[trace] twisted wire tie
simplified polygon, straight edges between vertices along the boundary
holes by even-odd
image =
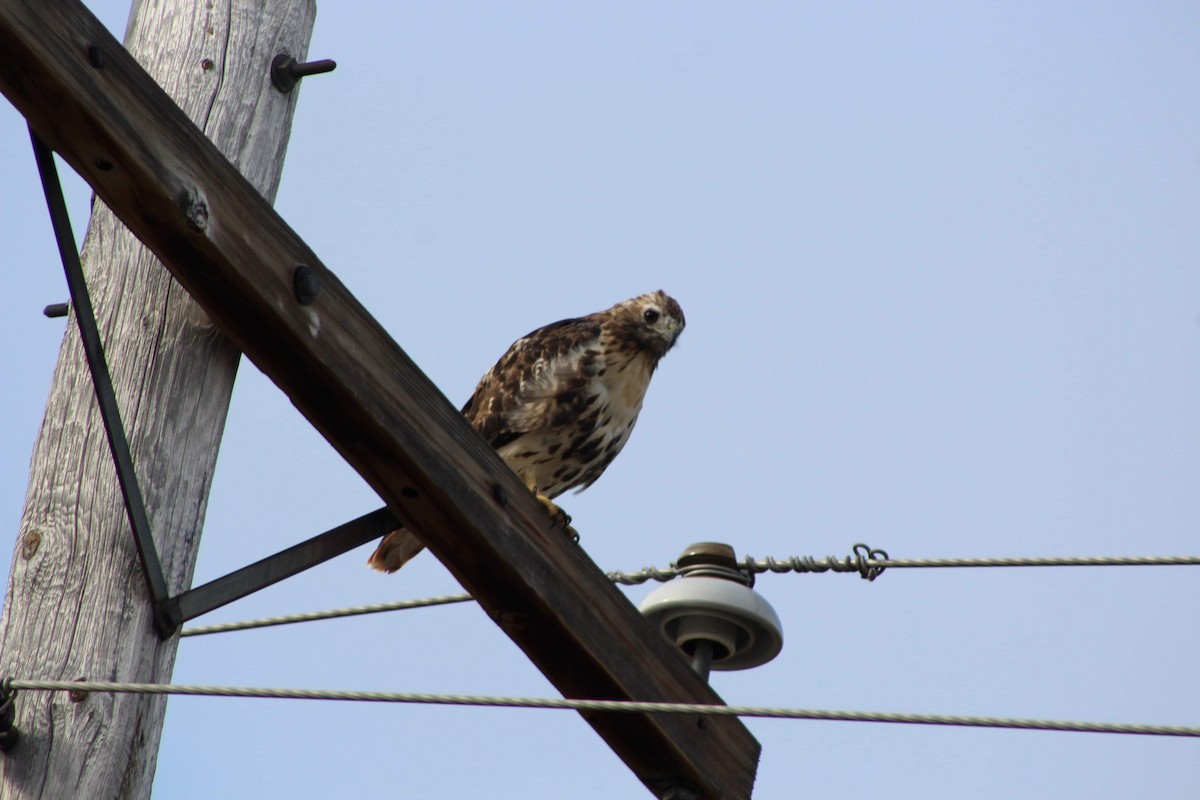
[[[888,561],[888,552],[857,542],[853,548],[853,554],[844,557],[828,556],[823,559],[818,559],[811,556],[794,556],[779,560],[769,556],[760,561],[748,555],[741,560],[740,568],[750,576],[767,572],[780,573],[796,572],[801,573],[820,573],[831,571],[842,573],[857,572],[866,580],[873,581],[886,569],[877,562]],[[674,565],[664,570],[653,566],[631,573],[617,571],[606,573],[612,581],[625,585],[638,585],[651,580],[666,582],[681,574],[678,569]]]
[[[885,550],[870,547],[863,543],[856,543],[853,547],[853,554],[840,558],[830,555],[821,560],[810,556],[792,556],[781,561],[769,556],[759,561],[748,555],[743,559],[742,566],[749,574],[759,574],[769,572],[780,574],[789,572],[806,573],[823,573],[829,571],[841,573],[858,572],[863,579],[873,581],[886,569],[877,562],[887,562],[889,557]]]

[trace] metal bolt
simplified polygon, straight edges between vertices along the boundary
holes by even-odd
[[[319,275],[311,268],[302,264],[296,266],[293,273],[293,289],[296,298],[301,305],[309,305],[313,303],[320,291],[321,285]]]
[[[46,317],[51,318],[62,317],[67,316],[69,309],[69,303],[62,302],[50,304],[44,307],[43,313]]]
[[[691,643],[692,658],[691,665],[693,670],[707,683],[711,672],[711,666],[713,659],[715,646],[713,642],[705,639],[699,639]],[[727,653],[724,647],[722,653]]]
[[[336,62],[329,59],[320,60],[309,62],[298,62],[291,56],[284,54],[279,54],[273,59],[270,72],[272,84],[280,91],[286,94],[292,91],[300,79],[306,76],[333,71],[336,67]]]

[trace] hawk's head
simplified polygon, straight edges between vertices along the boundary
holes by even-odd
[[[685,326],[684,314],[678,302],[660,290],[627,300],[612,307],[608,313],[614,324],[614,331],[620,339],[623,346],[650,352],[656,359],[662,357],[674,344]]]

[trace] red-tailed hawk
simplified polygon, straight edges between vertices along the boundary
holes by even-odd
[[[596,481],[621,450],[637,420],[649,382],[661,358],[669,351],[686,325],[680,304],[660,290],[627,300],[604,311],[547,325],[516,341],[482,379],[462,412],[570,534],[569,518],[550,500],[572,488],[581,491]],[[367,563],[375,569],[394,573],[424,547],[411,531],[401,528],[385,536]]]

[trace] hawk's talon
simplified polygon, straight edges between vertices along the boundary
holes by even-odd
[[[562,515],[554,520],[555,524],[560,526],[566,535],[573,543],[577,544],[580,540],[580,536],[577,530],[570,524],[571,517],[563,512]]]
[[[543,506],[547,511],[551,519],[552,523],[562,528],[567,535],[573,542],[578,543],[580,537],[578,533],[571,525],[572,517],[546,496],[540,493],[536,493],[536,498]]]

